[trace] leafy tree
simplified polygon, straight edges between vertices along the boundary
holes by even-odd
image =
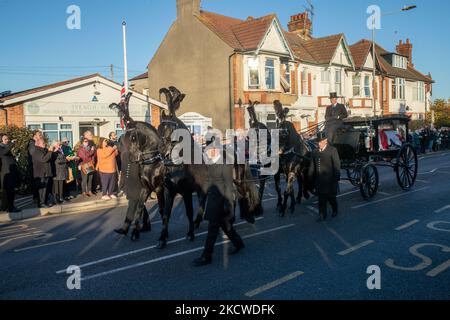
[[[450,99],[446,101],[442,99],[438,99],[436,100],[435,100],[431,108],[432,111],[434,111],[435,121],[435,127],[439,128],[444,127],[450,127]],[[430,118],[431,120],[431,116],[430,114]]]

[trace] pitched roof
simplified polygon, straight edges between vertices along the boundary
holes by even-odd
[[[372,43],[369,41],[364,39],[350,46],[349,47],[355,63],[355,68],[357,69],[361,69],[363,68],[366,61],[371,48],[372,48]]]
[[[229,17],[218,14],[205,11],[201,11],[200,15],[198,16],[199,20],[203,23],[221,38],[225,42],[234,49],[241,50],[252,50],[257,49],[267,32],[272,22],[276,17],[276,15],[272,14],[255,19],[251,18],[244,20]]]
[[[34,99],[36,97],[26,97],[28,96],[40,93],[45,94],[45,91],[68,85],[75,84],[78,82],[87,80],[92,79],[92,81],[99,78],[110,84],[110,85],[115,87],[119,92],[122,85],[107,78],[98,73],[89,75],[68,80],[47,85],[11,94],[7,96],[0,98],[0,104],[4,104],[4,106],[13,105],[18,101],[10,101],[13,100],[19,99],[19,101],[25,101]],[[167,108],[164,104],[156,100],[147,97],[136,91],[130,90],[133,94],[133,96],[142,100],[148,100],[154,105],[158,106],[162,108]]]
[[[329,64],[333,58],[337,48],[340,42],[344,36],[343,34],[338,34],[319,38],[315,38],[308,40],[301,38],[298,34],[291,32],[285,32],[288,40],[296,55],[301,61],[305,61],[320,64]]]
[[[98,76],[104,78],[104,77],[97,73],[81,77],[63,81],[31,89],[15,93],[13,93],[7,96],[0,98],[0,103],[2,103],[8,100],[14,99],[27,95],[37,93],[43,91],[61,86],[68,85],[76,82],[85,80]]]
[[[147,79],[148,77],[148,72],[144,72],[146,73],[143,73],[129,80],[132,81],[144,79]]]
[[[429,77],[421,73],[412,66],[408,65],[407,69],[403,69],[394,67],[390,64],[386,58],[386,56],[393,53],[386,50],[382,47],[376,43],[375,47],[377,59],[382,70],[384,72],[389,76],[404,78],[410,80],[416,80],[426,82],[430,82],[434,81]],[[350,49],[354,58],[357,70],[363,67],[372,46],[372,42],[365,39],[363,39],[351,46],[350,45]]]

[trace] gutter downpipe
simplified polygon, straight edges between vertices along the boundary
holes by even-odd
[[[229,107],[230,129],[235,129],[234,116],[234,108],[233,85],[233,81],[232,77],[234,76],[232,70],[231,60],[238,52],[237,50],[233,50],[235,51],[229,56],[228,60],[228,64],[229,70],[228,69],[229,75]]]

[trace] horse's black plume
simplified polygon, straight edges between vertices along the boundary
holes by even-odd
[[[258,121],[254,105],[250,105],[247,109],[247,110],[249,114],[250,120],[250,124],[254,124],[258,122]]]
[[[171,116],[175,116],[175,111],[173,100],[173,94],[169,89],[165,88],[161,88],[159,92],[160,96],[162,95],[160,94],[164,94],[166,98],[166,102],[169,110],[169,115]]]
[[[279,100],[275,100],[273,103],[274,105],[274,109],[277,116],[280,120],[284,119],[284,113],[283,106]]]
[[[129,108],[129,103],[133,92],[129,92],[126,97],[124,101],[123,101],[118,104],[114,103],[110,104],[109,108],[113,110],[117,110],[118,112],[119,117],[126,123],[131,123],[135,121],[130,117]]]
[[[173,99],[173,114],[177,113],[176,112],[180,107],[181,103],[184,99],[186,96],[186,95],[181,93],[176,87],[171,86],[170,88],[169,86],[169,91],[171,92]]]

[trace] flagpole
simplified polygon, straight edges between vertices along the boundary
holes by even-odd
[[[126,23],[124,20],[122,24],[123,34],[123,42],[124,60],[124,85],[126,92],[127,94],[128,92],[128,87],[129,89],[128,82],[128,75],[127,56],[126,35]]]

